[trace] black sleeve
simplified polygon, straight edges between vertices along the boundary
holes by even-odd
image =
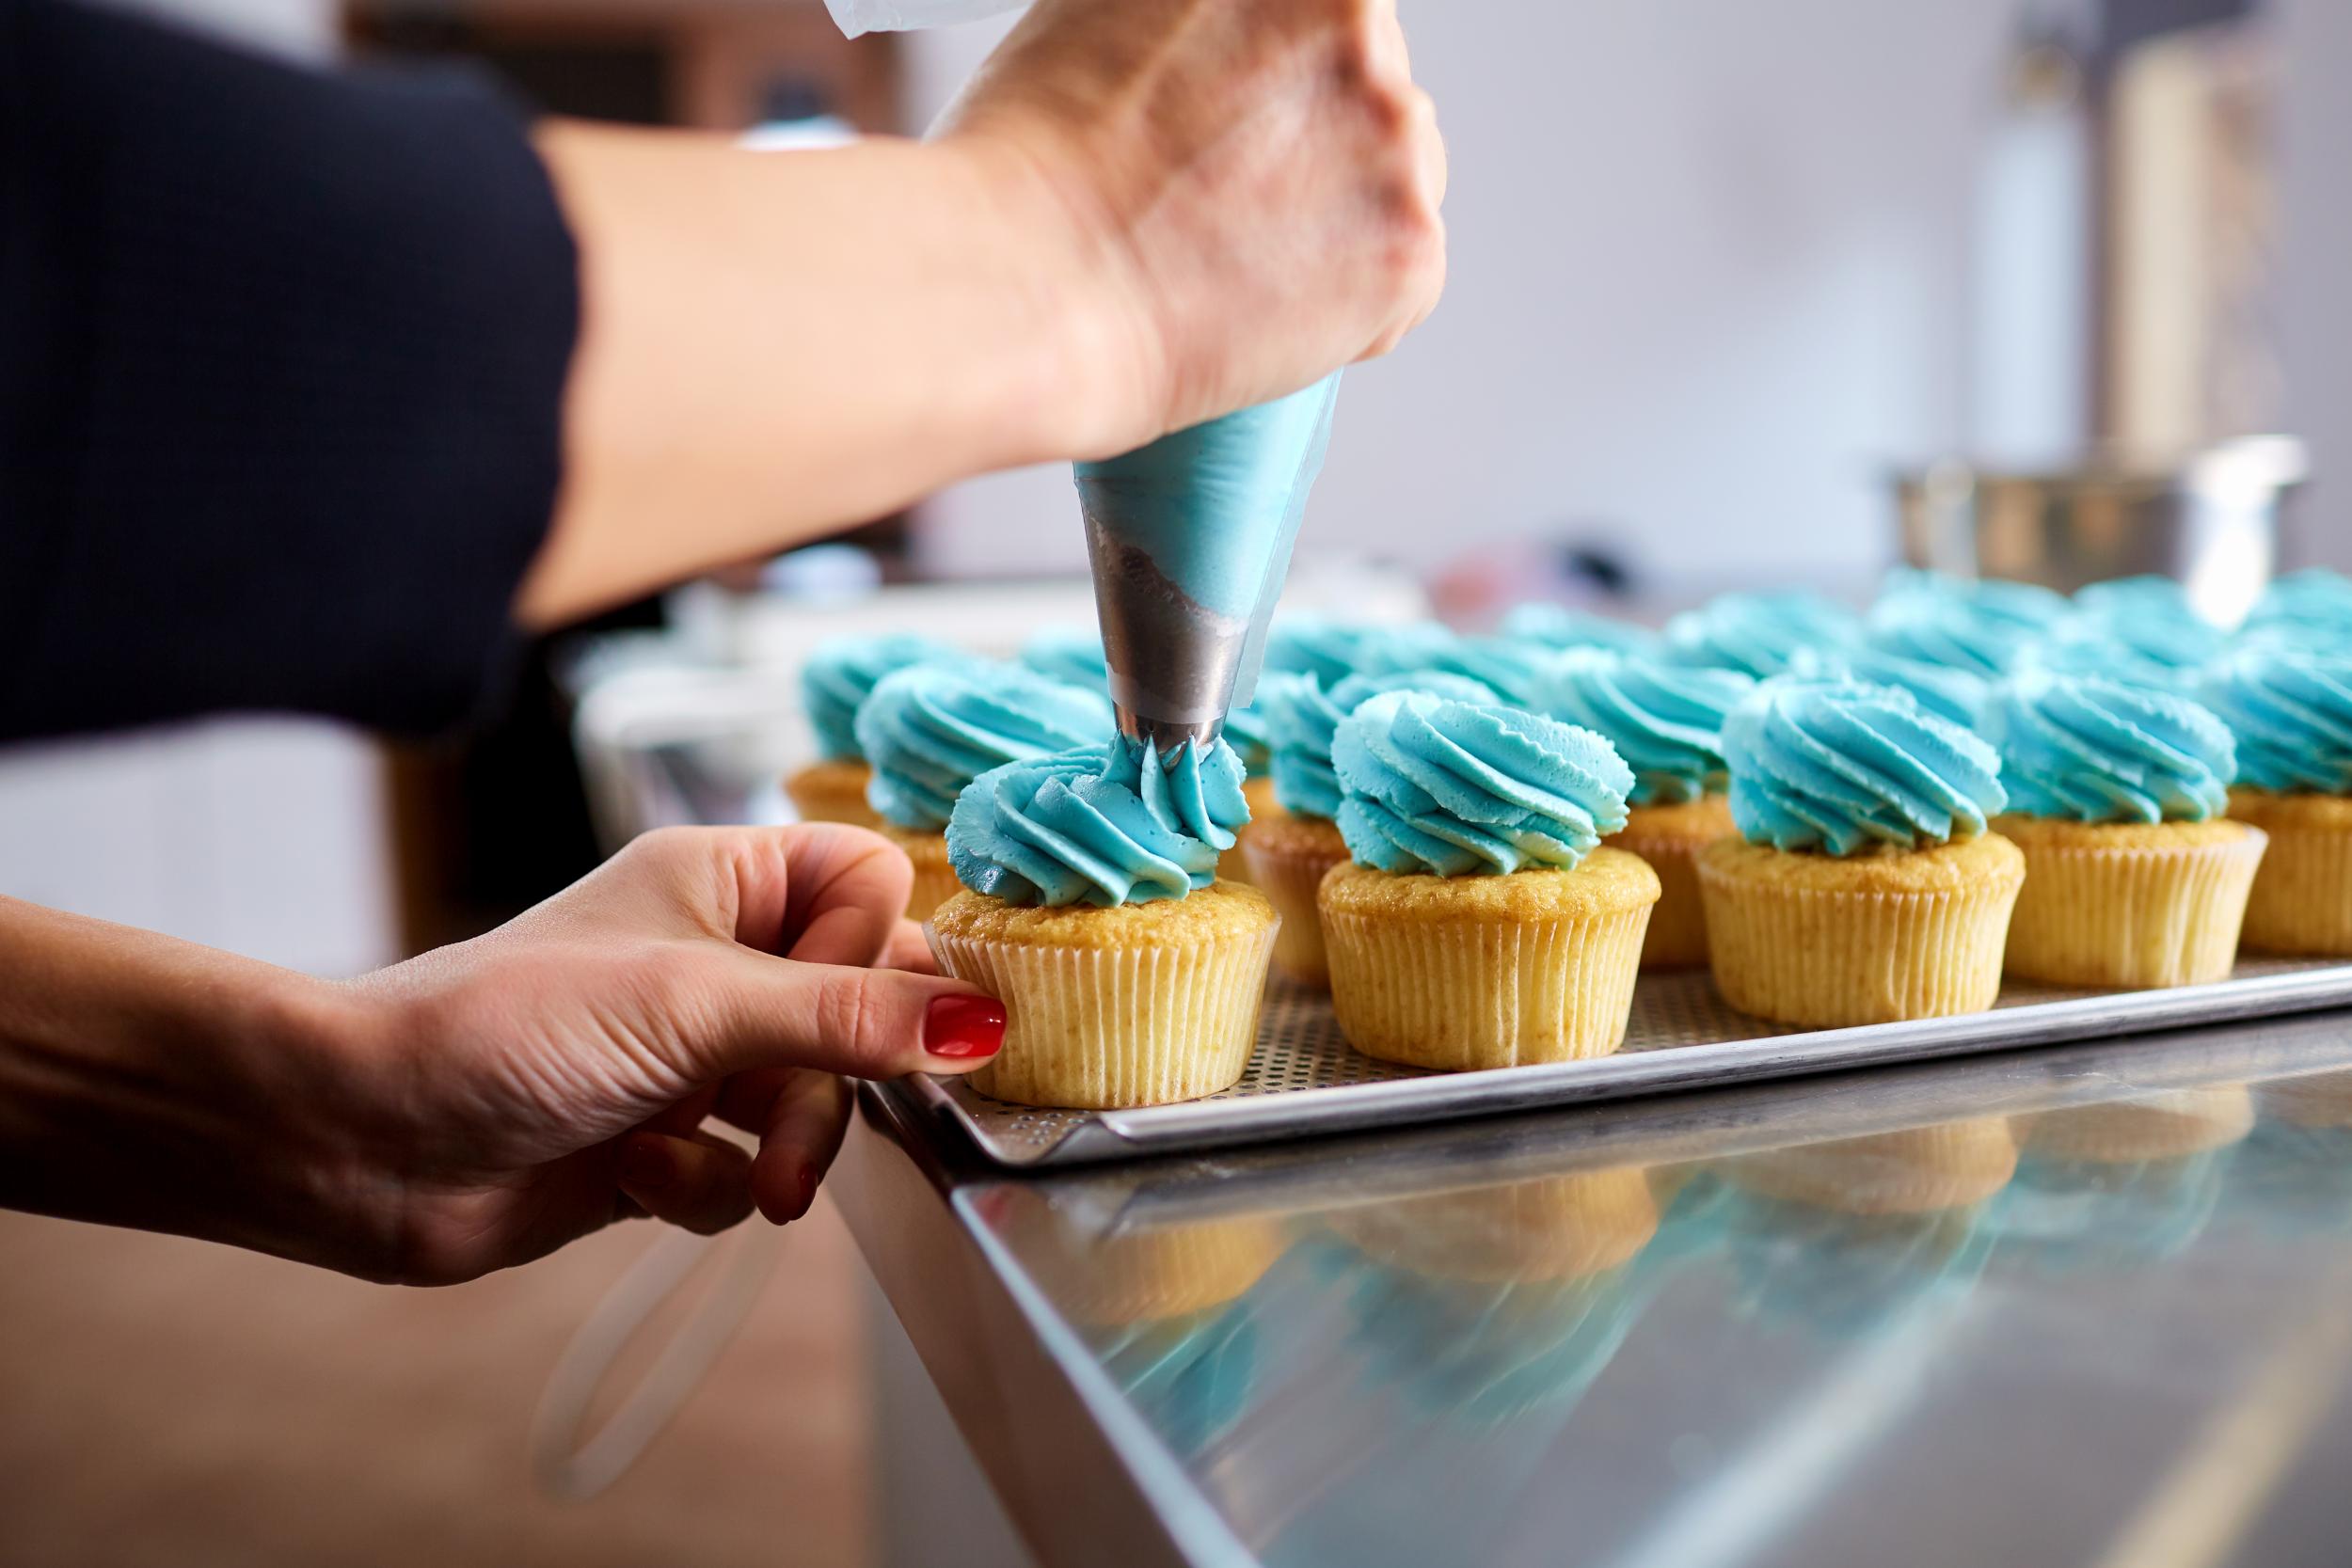
[[[437,729],[468,717],[494,684],[512,639],[510,602],[548,523],[559,479],[562,392],[579,321],[576,261],[566,226],[516,110],[471,76],[319,72],[243,54],[160,26],[60,0],[0,0],[0,739],[119,726],[225,709],[297,709],[405,732]]]

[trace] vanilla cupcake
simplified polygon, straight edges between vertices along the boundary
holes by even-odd
[[[2010,921],[2004,965],[2011,976],[2066,986],[2152,988],[2216,981],[2233,972],[2241,920],[2266,843],[2262,831],[2224,817],[2235,754],[2230,732],[2214,714],[2185,699],[2094,676],[2068,676],[2033,669],[2001,685],[1988,709],[1987,736],[1998,750],[2010,810],[1993,824],[2025,854],[2027,876]]]
[[[817,739],[819,760],[787,774],[783,785],[802,821],[840,822],[878,829],[882,821],[866,798],[872,772],[854,733],[855,712],[883,676],[915,664],[947,662],[960,657],[954,649],[928,638],[901,636],[831,639],[818,646],[802,668],[800,678],[804,705]]]
[[[1625,828],[1604,842],[1646,860],[1661,879],[1661,895],[1650,917],[1641,960],[1644,970],[1703,966],[1708,961],[1704,911],[1697,881],[1696,856],[1709,842],[1733,832],[1720,731],[1729,711],[1754,689],[1754,678],[1737,671],[1665,665],[1651,659],[1589,648],[1568,652],[1554,664],[1542,706],[1551,716],[1599,734],[1615,749],[1633,773]]]
[[[2007,927],[2026,871],[2017,847],[1985,828],[2005,803],[1997,755],[1978,737],[1924,711],[1906,690],[1858,683],[1768,680],[1728,718],[1723,734],[1738,837],[1716,841],[1699,857],[1714,979],[1733,1007],[1784,1022],[1819,1027],[1878,1022],[1988,1009],[1997,994]]]
[[[2352,956],[2352,647],[2332,638],[2285,635],[2253,638],[2210,670],[2199,695],[2234,734],[2238,774],[2229,800],[2230,816],[2262,830],[2270,838],[2247,909],[2242,942],[2249,950],[2289,955]]]
[[[941,904],[928,930],[942,970],[998,996],[1008,1013],[1004,1047],[968,1080],[980,1093],[1024,1104],[1116,1108],[1190,1100],[1227,1089],[1242,1076],[1251,1053],[1278,916],[1256,889],[1214,880],[1216,861],[1247,816],[1240,763],[1224,741],[1167,754],[1121,736],[1106,744],[993,769],[961,792],[947,832],[948,852],[964,889]]]
[[[885,833],[907,853],[915,870],[907,916],[921,921],[958,889],[945,833],[959,793],[977,776],[1010,761],[1033,758],[1103,741],[1114,729],[1107,696],[1047,679],[1018,666],[968,660],[954,666],[914,665],[883,677],[861,705],[854,723],[855,735],[873,769],[867,798]]]
[[[1631,771],[1600,736],[1523,710],[1405,689],[1370,697],[1338,727],[1331,755],[1344,792],[1338,820],[1351,858],[1326,876],[1318,895],[1337,1022],[1351,1044],[1368,1055],[1430,1068],[1473,1069],[1607,1055],[1622,1043],[1645,927],[1661,891],[1657,874],[1636,855],[1599,847],[1601,838],[1623,829]]]
[[[1332,740],[1339,723],[1357,704],[1378,692],[1408,686],[1482,701],[1492,700],[1492,690],[1461,677],[1416,670],[1375,675],[1350,675],[1327,686],[1315,674],[1277,674],[1266,677],[1256,695],[1270,744],[1270,779],[1279,814],[1253,816],[1240,836],[1249,881],[1265,892],[1283,919],[1273,963],[1279,973],[1301,985],[1327,985],[1328,966],[1317,909],[1318,889],[1328,871],[1347,859],[1347,847],[1336,824],[1342,792],[1331,761]],[[1360,657],[1370,644],[1359,641],[1349,645]]]

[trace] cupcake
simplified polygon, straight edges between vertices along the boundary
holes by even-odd
[[[1379,691],[1407,686],[1484,701],[1493,700],[1490,689],[1456,676],[1410,671],[1388,674],[1348,676],[1328,687],[1312,675],[1271,675],[1262,684],[1256,702],[1265,717],[1270,745],[1271,786],[1281,812],[1263,816],[1254,814],[1240,838],[1249,881],[1264,891],[1283,918],[1273,964],[1283,975],[1303,985],[1323,986],[1328,983],[1327,959],[1315,899],[1325,874],[1346,859],[1347,849],[1336,822],[1342,793],[1330,758],[1335,728],[1356,704]]]
[[[967,660],[954,666],[914,665],[882,678],[857,711],[855,736],[874,769],[866,796],[886,834],[907,853],[915,870],[907,916],[921,921],[958,889],[945,835],[959,793],[977,776],[1009,761],[1038,757],[1104,740],[1113,730],[1113,718],[1106,695],[1055,682],[1017,666]]]
[[[1861,682],[1898,688],[1909,691],[1924,710],[1961,728],[1973,729],[1980,725],[1991,688],[1987,680],[1969,670],[1932,662],[1870,644],[1855,644],[1824,649],[1802,649],[1791,658],[1788,673],[1804,679]]]
[[[853,730],[856,712],[878,682],[890,673],[912,665],[952,661],[960,657],[954,649],[925,637],[898,636],[834,639],[818,645],[803,667],[800,677],[804,705],[817,738],[819,760],[787,775],[783,785],[802,821],[841,822],[872,828],[881,827],[881,820],[866,798],[872,772]]]
[[[1899,688],[1786,678],[1766,682],[1727,718],[1724,732],[1733,816],[1740,836],[1716,841],[1698,862],[1714,977],[1726,1001],[1740,1010],[1790,1024],[1820,1027],[1888,1022],[1989,1009],[1997,993],[2008,921],[2024,878],[2023,855],[2007,839],[1984,830],[2005,801],[1995,752],[1978,737],[1926,712]]]
[[[1842,646],[1859,641],[1860,620],[1852,611],[1815,594],[1787,593],[1721,594],[1698,610],[1676,615],[1667,624],[1664,632],[1668,658],[1677,663],[1738,670],[1760,679],[1786,673],[1799,649]]]
[[[1646,931],[1641,962],[1644,970],[1702,966],[1708,960],[1704,912],[1697,882],[1696,856],[1707,844],[1733,832],[1720,738],[1724,717],[1754,689],[1754,678],[1736,671],[1676,666],[1596,649],[1571,651],[1554,665],[1543,707],[1552,717],[1591,730],[1608,740],[1632,771],[1626,827],[1605,842],[1642,857],[1659,874],[1662,892]]]
[[[1996,678],[2012,669],[2029,641],[2048,632],[2066,613],[2065,600],[2051,591],[2022,584],[1991,582],[1970,585],[1947,580],[1933,587],[1913,583],[1883,594],[1867,616],[1865,641],[1872,650],[1921,665],[1963,673],[1983,679]]]
[[[1628,654],[1655,655],[1662,645],[1660,634],[1648,626],[1549,603],[1532,602],[1516,606],[1502,617],[1500,629],[1505,638],[1559,651],[1582,648],[1601,648]]]
[[[2233,733],[2236,744],[2236,785],[2229,796],[2229,816],[2262,830],[2270,838],[2247,907],[2242,941],[2249,950],[2289,955],[2352,956],[2352,652],[2298,640],[2257,639],[2241,646],[2209,671],[2200,697]]]
[[[1217,860],[1246,818],[1241,763],[1223,740],[1166,754],[1124,736],[1058,755],[1004,766],[975,780],[958,799],[947,832],[948,854],[964,889],[939,906],[928,930],[943,972],[979,986],[1003,1001],[1008,1018],[1003,1048],[968,1080],[980,1093],[1023,1104],[1120,1108],[1196,1099],[1232,1086],[1249,1061],[1278,918],[1264,895],[1253,888],[1214,880]]]
[[[1109,679],[1107,659],[1100,636],[1090,630],[1074,626],[1047,626],[1037,631],[1025,641],[1016,656],[1016,663],[1047,678],[1086,689],[1107,693]]]
[[[1622,1044],[1648,914],[1661,895],[1658,876],[1639,856],[1600,847],[1600,838],[1624,829],[1631,770],[1600,736],[1524,710],[1406,689],[1371,696],[1338,726],[1331,759],[1344,793],[1337,819],[1351,858],[1326,876],[1318,895],[1337,1022],[1348,1041],[1366,1055],[1434,1069],[1472,1069],[1603,1056]]]
[[[2165,578],[2140,577],[2090,585],[2075,595],[2075,612],[2053,628],[2045,640],[2030,645],[2019,667],[2036,665],[2060,673],[2098,675],[2178,695],[2193,695],[2204,666],[2222,652],[2226,641],[2217,629],[2196,613],[2180,585]]]
[[[2224,816],[2235,761],[2230,731],[2211,712],[2187,700],[2095,676],[2067,676],[2033,670],[2001,685],[1988,713],[1987,736],[1998,750],[2010,810],[1993,823],[2025,856],[2027,876],[2010,921],[2004,966],[2010,976],[2065,986],[2149,988],[2204,983],[2225,978],[2234,966],[2239,927],[2266,843],[2263,832]]]

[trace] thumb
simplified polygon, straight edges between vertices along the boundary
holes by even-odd
[[[960,1074],[985,1064],[1003,1045],[1007,1015],[1001,1003],[965,982],[894,970],[811,963],[739,949],[723,957],[703,983],[711,988],[694,1015],[708,1021],[707,1039],[689,1044],[700,1052],[707,1079],[765,1068],[798,1067],[866,1079],[889,1079],[918,1071]]]

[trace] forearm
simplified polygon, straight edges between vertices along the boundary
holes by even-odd
[[[1119,318],[1069,213],[1016,161],[961,146],[878,139],[830,151],[755,155],[713,136],[604,129],[553,122],[537,138],[581,251],[582,330],[566,401],[566,468],[555,529],[521,591],[524,619],[552,624],[699,570],[769,551],[891,511],[968,475],[1143,438],[1140,388],[1116,385],[1135,375],[1136,334]]]
[[[347,1237],[355,1217],[370,1212],[371,1164],[358,1158],[355,1129],[366,1126],[366,1107],[350,1092],[354,1012],[341,987],[172,939],[0,898],[0,1204],[69,1217],[191,1234],[287,1255],[317,1256],[324,1237]]]

